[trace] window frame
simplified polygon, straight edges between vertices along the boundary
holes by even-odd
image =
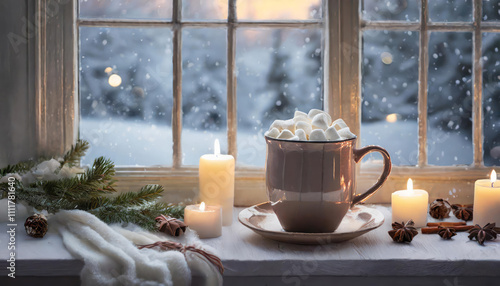
[[[181,55],[182,39],[181,26],[220,26],[227,27],[228,50],[227,55],[227,86],[228,140],[229,153],[236,157],[237,152],[236,139],[237,124],[236,113],[236,76],[234,72],[235,30],[239,26],[293,27],[323,27],[325,36],[323,57],[324,71],[324,109],[336,118],[341,117],[345,120],[355,134],[359,134],[361,123],[361,85],[362,31],[369,29],[408,30],[420,31],[419,40],[419,79],[418,104],[419,160],[417,166],[394,166],[389,180],[370,202],[389,202],[391,192],[405,185],[406,178],[411,177],[424,188],[430,191],[432,197],[448,197],[449,182],[453,180],[457,189],[465,192],[461,200],[465,200],[472,195],[472,183],[479,178],[486,177],[490,169],[482,165],[482,87],[481,44],[482,32],[500,32],[500,23],[481,22],[481,0],[473,0],[473,23],[449,22],[443,23],[383,21],[366,21],[361,19],[361,1],[323,0],[323,25],[316,20],[292,21],[236,21],[236,11],[235,0],[228,0],[228,22],[180,22],[181,0],[173,0],[173,16],[171,21],[99,20],[78,19],[78,0],[58,0],[59,12],[49,17],[36,17],[36,87],[37,145],[40,154],[60,154],[72,144],[78,135],[78,30],[79,26],[99,26],[141,25],[145,24],[171,26],[173,30],[174,54],[180,55],[173,58],[174,65],[173,149],[173,166],[129,167],[117,167],[117,189],[122,190],[135,189],[147,182],[162,184],[169,195],[169,201],[181,201],[196,196],[198,187],[198,171],[196,167],[181,166],[182,96],[182,85]],[[430,31],[467,31],[473,33],[473,70],[474,88],[473,119],[474,163],[470,166],[427,166],[427,148],[426,143],[428,42]],[[248,205],[267,200],[265,189],[265,176],[263,168],[236,167],[235,205]],[[381,171],[381,167],[358,166],[357,190],[364,190],[377,179]],[[36,13],[44,14],[55,1],[39,0],[34,3]],[[428,19],[428,0],[422,0],[421,19]],[[47,79],[59,76],[63,79],[53,85]]]

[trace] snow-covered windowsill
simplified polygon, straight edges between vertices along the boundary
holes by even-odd
[[[384,225],[373,231],[347,242],[315,246],[294,245],[272,241],[259,236],[238,222],[236,217],[243,208],[235,208],[233,226],[223,228],[223,235],[218,238],[204,240],[205,243],[217,249],[225,267],[225,285],[280,285],[327,285],[347,283],[373,285],[383,285],[401,283],[412,285],[468,285],[479,282],[490,282],[495,286],[500,277],[500,240],[488,241],[485,246],[480,246],[474,241],[469,241],[466,233],[459,233],[450,241],[446,241],[435,235],[418,234],[410,245],[394,244],[386,232],[390,229],[390,208],[383,205],[375,205],[387,217]],[[25,236],[23,226],[19,224],[17,228],[16,241],[17,249],[17,277],[45,277],[41,282],[68,276],[76,279],[84,263],[75,259],[66,251],[59,236],[55,233],[49,232],[44,239],[35,239]],[[0,284],[4,285],[7,273],[6,265],[8,236],[6,223],[2,223],[0,230]]]

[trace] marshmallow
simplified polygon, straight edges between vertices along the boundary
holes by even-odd
[[[348,127],[344,121],[340,118],[336,120],[330,125],[336,128],[336,130],[340,130],[340,129]]]
[[[303,141],[307,141],[307,137],[306,132],[302,129],[296,129],[295,135],[298,139],[297,140]]]
[[[305,122],[310,124],[311,123],[311,119],[308,118],[307,115],[305,116],[297,116],[293,118],[293,120],[295,123],[302,122],[300,121]]]
[[[320,129],[325,130],[329,127],[328,120],[326,114],[322,113],[315,115],[312,121],[312,125],[313,129]]]
[[[296,141],[300,141],[299,137],[297,136],[295,136],[289,139],[288,140]]]
[[[305,113],[297,110],[296,112],[295,110],[294,117],[294,118],[297,117],[308,117],[308,114]]]
[[[342,140],[341,136],[338,133],[334,126],[330,126],[325,132],[325,135],[328,141],[331,141]]]
[[[357,136],[350,131],[349,127],[345,127],[339,130],[338,129],[338,134],[344,138],[347,139],[355,138]]]
[[[327,113],[321,110],[317,109],[314,109],[310,110],[307,116],[312,120],[313,118],[319,114],[324,114],[326,116],[328,125],[330,125],[332,123],[332,119],[330,115]]]
[[[310,135],[309,138],[310,141],[327,141],[325,134],[325,132],[321,129],[315,129],[314,131],[313,129]]]
[[[312,129],[312,125],[306,122],[301,121],[296,123],[295,128],[296,132],[300,129],[304,131],[306,135],[309,135],[311,133]]]
[[[324,111],[317,109],[311,109],[308,114],[308,116],[311,120],[312,119],[318,114],[324,113]]]
[[[270,128],[270,129],[275,128],[277,128],[280,132],[285,129],[287,129],[294,133],[295,129],[295,123],[292,118],[288,120],[275,120],[272,124]]]
[[[280,135],[280,131],[276,128],[272,127],[274,128],[272,128],[266,132],[265,133],[264,135],[271,138],[275,138]]]
[[[279,135],[277,138],[278,139],[290,139],[294,137],[295,136],[290,130],[286,129],[284,129]]]

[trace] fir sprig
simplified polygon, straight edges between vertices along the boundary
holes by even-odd
[[[46,210],[51,214],[63,209],[69,210],[76,209],[87,211],[95,215],[106,223],[134,223],[149,230],[156,230],[155,218],[162,214],[178,218],[183,218],[184,206],[157,202],[164,190],[161,185],[146,185],[137,192],[128,192],[113,196],[109,196],[116,191],[114,187],[115,180],[113,178],[115,174],[114,163],[110,160],[103,157],[95,159],[92,166],[82,174],[72,177],[55,180],[38,180],[27,186],[16,180],[16,194],[17,200],[24,201],[31,206],[39,210]],[[88,142],[80,140],[63,156],[58,172],[66,165],[71,167],[76,165],[89,147]],[[0,170],[0,175],[4,176],[9,173],[25,174],[46,159],[44,158],[37,161],[33,160],[19,163],[15,165],[10,165]],[[0,192],[3,197],[9,188],[7,183],[0,183]]]
[[[65,155],[64,154],[63,160],[61,163],[61,168],[66,164],[71,167],[78,165],[80,161],[81,157],[83,157],[88,149],[89,149],[89,144],[87,141],[83,140],[78,140]]]

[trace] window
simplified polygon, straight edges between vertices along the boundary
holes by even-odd
[[[498,71],[500,39],[497,33],[500,28],[498,8],[500,1],[455,0],[451,1],[391,1],[363,0],[362,7],[362,107],[361,139],[363,144],[375,144],[384,146],[390,151],[394,165],[405,166],[453,166],[460,165],[478,167],[500,165],[500,111],[500,95],[497,90],[499,82]]]
[[[263,168],[265,159],[265,145],[263,134],[274,119],[292,118],[296,108],[306,111],[310,109],[323,107],[323,65],[324,27],[323,4],[321,0],[237,0],[161,0],[151,1],[129,0],[79,0],[78,26],[79,46],[80,137],[90,141],[92,148],[84,161],[89,164],[95,156],[104,155],[110,157],[119,165],[164,165],[179,168],[197,165],[201,155],[212,151],[214,139],[219,138],[223,150],[237,156],[238,166]]]
[[[371,202],[388,202],[393,191],[404,186],[408,176],[431,193],[431,198],[455,196],[466,201],[472,194],[472,181],[488,175],[492,166],[500,166],[500,124],[498,55],[500,26],[497,1],[466,0],[446,1],[368,0],[352,1],[330,0],[292,1],[236,0],[227,1],[169,0],[142,1],[134,0],[72,0],[60,5],[61,11],[50,18],[46,25],[37,23],[38,34],[59,33],[61,23],[65,23],[62,37],[47,43],[40,35],[36,55],[38,67],[37,80],[37,143],[41,151],[59,153],[73,141],[76,130],[93,144],[87,162],[95,156],[119,150],[118,188],[129,189],[142,184],[145,180],[162,184],[180,200],[195,195],[197,188],[197,157],[211,150],[214,138],[219,138],[225,151],[238,156],[235,201],[236,205],[248,205],[266,200],[263,168],[265,147],[262,134],[271,119],[291,117],[294,107],[304,110],[321,106],[335,117],[342,117],[360,138],[358,145],[378,144],[388,149],[395,164],[390,178]],[[359,190],[367,189],[378,177],[381,165],[373,158],[366,158],[356,184]],[[80,91],[80,101],[65,96],[74,90]],[[123,130],[135,130],[135,138],[123,138]],[[42,2],[37,9],[43,11],[49,3]],[[51,78],[61,78],[62,86]]]

